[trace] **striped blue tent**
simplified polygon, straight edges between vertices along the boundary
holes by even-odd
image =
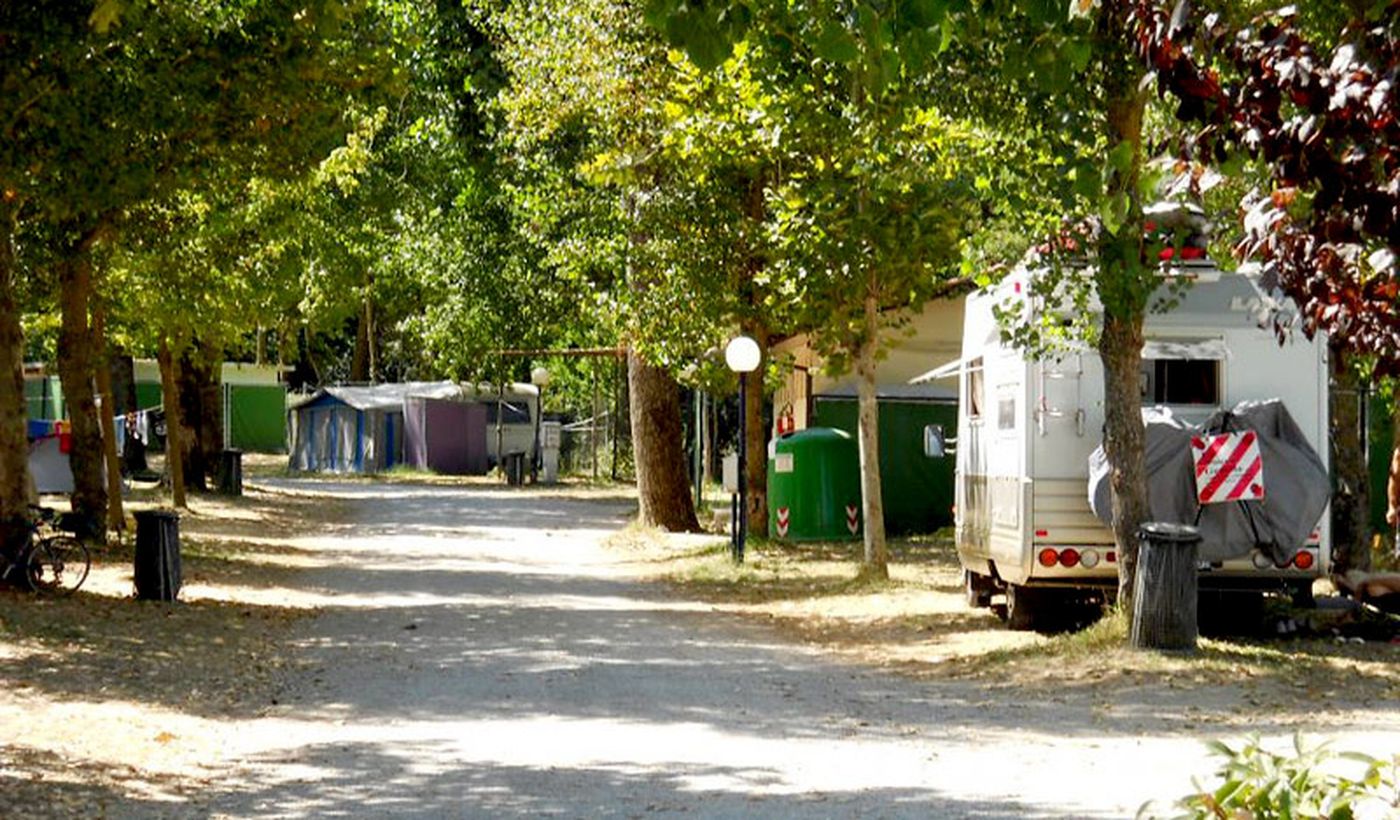
[[[296,471],[343,473],[372,473],[390,469],[404,460],[404,402],[407,397],[452,398],[460,395],[460,388],[452,382],[415,382],[366,386],[323,388],[292,404],[288,412],[290,436],[289,468]]]

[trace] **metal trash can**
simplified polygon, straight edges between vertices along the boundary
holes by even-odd
[[[502,462],[502,466],[508,485],[513,486],[523,485],[525,477],[525,452],[512,452],[505,455]]]
[[[1198,587],[1197,548],[1202,539],[1196,527],[1171,522],[1147,522],[1138,531],[1139,542],[1130,637],[1130,645],[1136,648],[1192,651],[1196,648],[1198,633]]]
[[[242,472],[241,461],[242,451],[237,449],[226,449],[221,452],[218,474],[218,492],[223,495],[242,496]]]
[[[135,512],[136,534],[134,576],[137,600],[175,601],[181,586],[181,565],[179,541],[179,515],[170,510],[145,510]]]

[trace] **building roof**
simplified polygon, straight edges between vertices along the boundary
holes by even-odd
[[[330,397],[358,410],[386,409],[401,410],[406,398],[421,398],[472,401],[495,399],[494,389],[483,385],[463,385],[449,381],[413,382],[324,387],[310,394],[292,401],[291,407],[295,409]],[[532,398],[538,394],[538,388],[530,384],[514,383],[507,387],[504,396],[508,399]]]

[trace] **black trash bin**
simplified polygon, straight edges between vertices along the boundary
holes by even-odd
[[[242,451],[237,449],[225,449],[221,453],[218,475],[218,492],[223,495],[242,496],[242,474],[241,461]]]
[[[1170,522],[1146,522],[1139,529],[1139,548],[1130,638],[1130,645],[1137,648],[1191,651],[1195,649],[1198,635],[1198,573],[1196,557],[1201,537],[1196,527]]]
[[[521,452],[512,452],[505,455],[502,464],[507,483],[512,486],[518,486],[524,484],[525,470],[525,454]]]
[[[169,510],[144,510],[133,513],[136,523],[136,539],[134,569],[136,597],[141,600],[175,601],[181,585],[181,566],[179,542],[179,515]]]

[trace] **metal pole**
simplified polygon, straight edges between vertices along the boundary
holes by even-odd
[[[741,564],[744,560],[745,542],[748,522],[746,460],[746,422],[747,408],[746,373],[740,373],[739,416],[739,446],[737,463],[739,498],[738,530],[735,545],[735,561]]]
[[[702,409],[702,393],[695,388],[692,392],[693,414],[693,434],[694,450],[692,456],[692,479],[695,503],[697,509],[701,506],[702,494],[701,463],[701,454],[702,442],[701,435]]]
[[[622,431],[622,402],[624,385],[629,373],[627,363],[623,362],[620,366],[614,369],[615,375],[615,381],[613,393],[613,413],[610,417],[612,437],[611,442],[612,461],[611,466],[611,481],[618,481],[619,441]]]
[[[592,417],[589,428],[590,446],[590,461],[593,479],[595,483],[599,477],[598,448],[599,418],[602,412],[597,366],[590,368],[592,387]]]
[[[537,402],[534,415],[534,436],[533,440],[530,479],[531,484],[538,484],[538,469],[540,461],[540,440],[541,418],[543,406],[543,399],[544,385],[537,385]]]

